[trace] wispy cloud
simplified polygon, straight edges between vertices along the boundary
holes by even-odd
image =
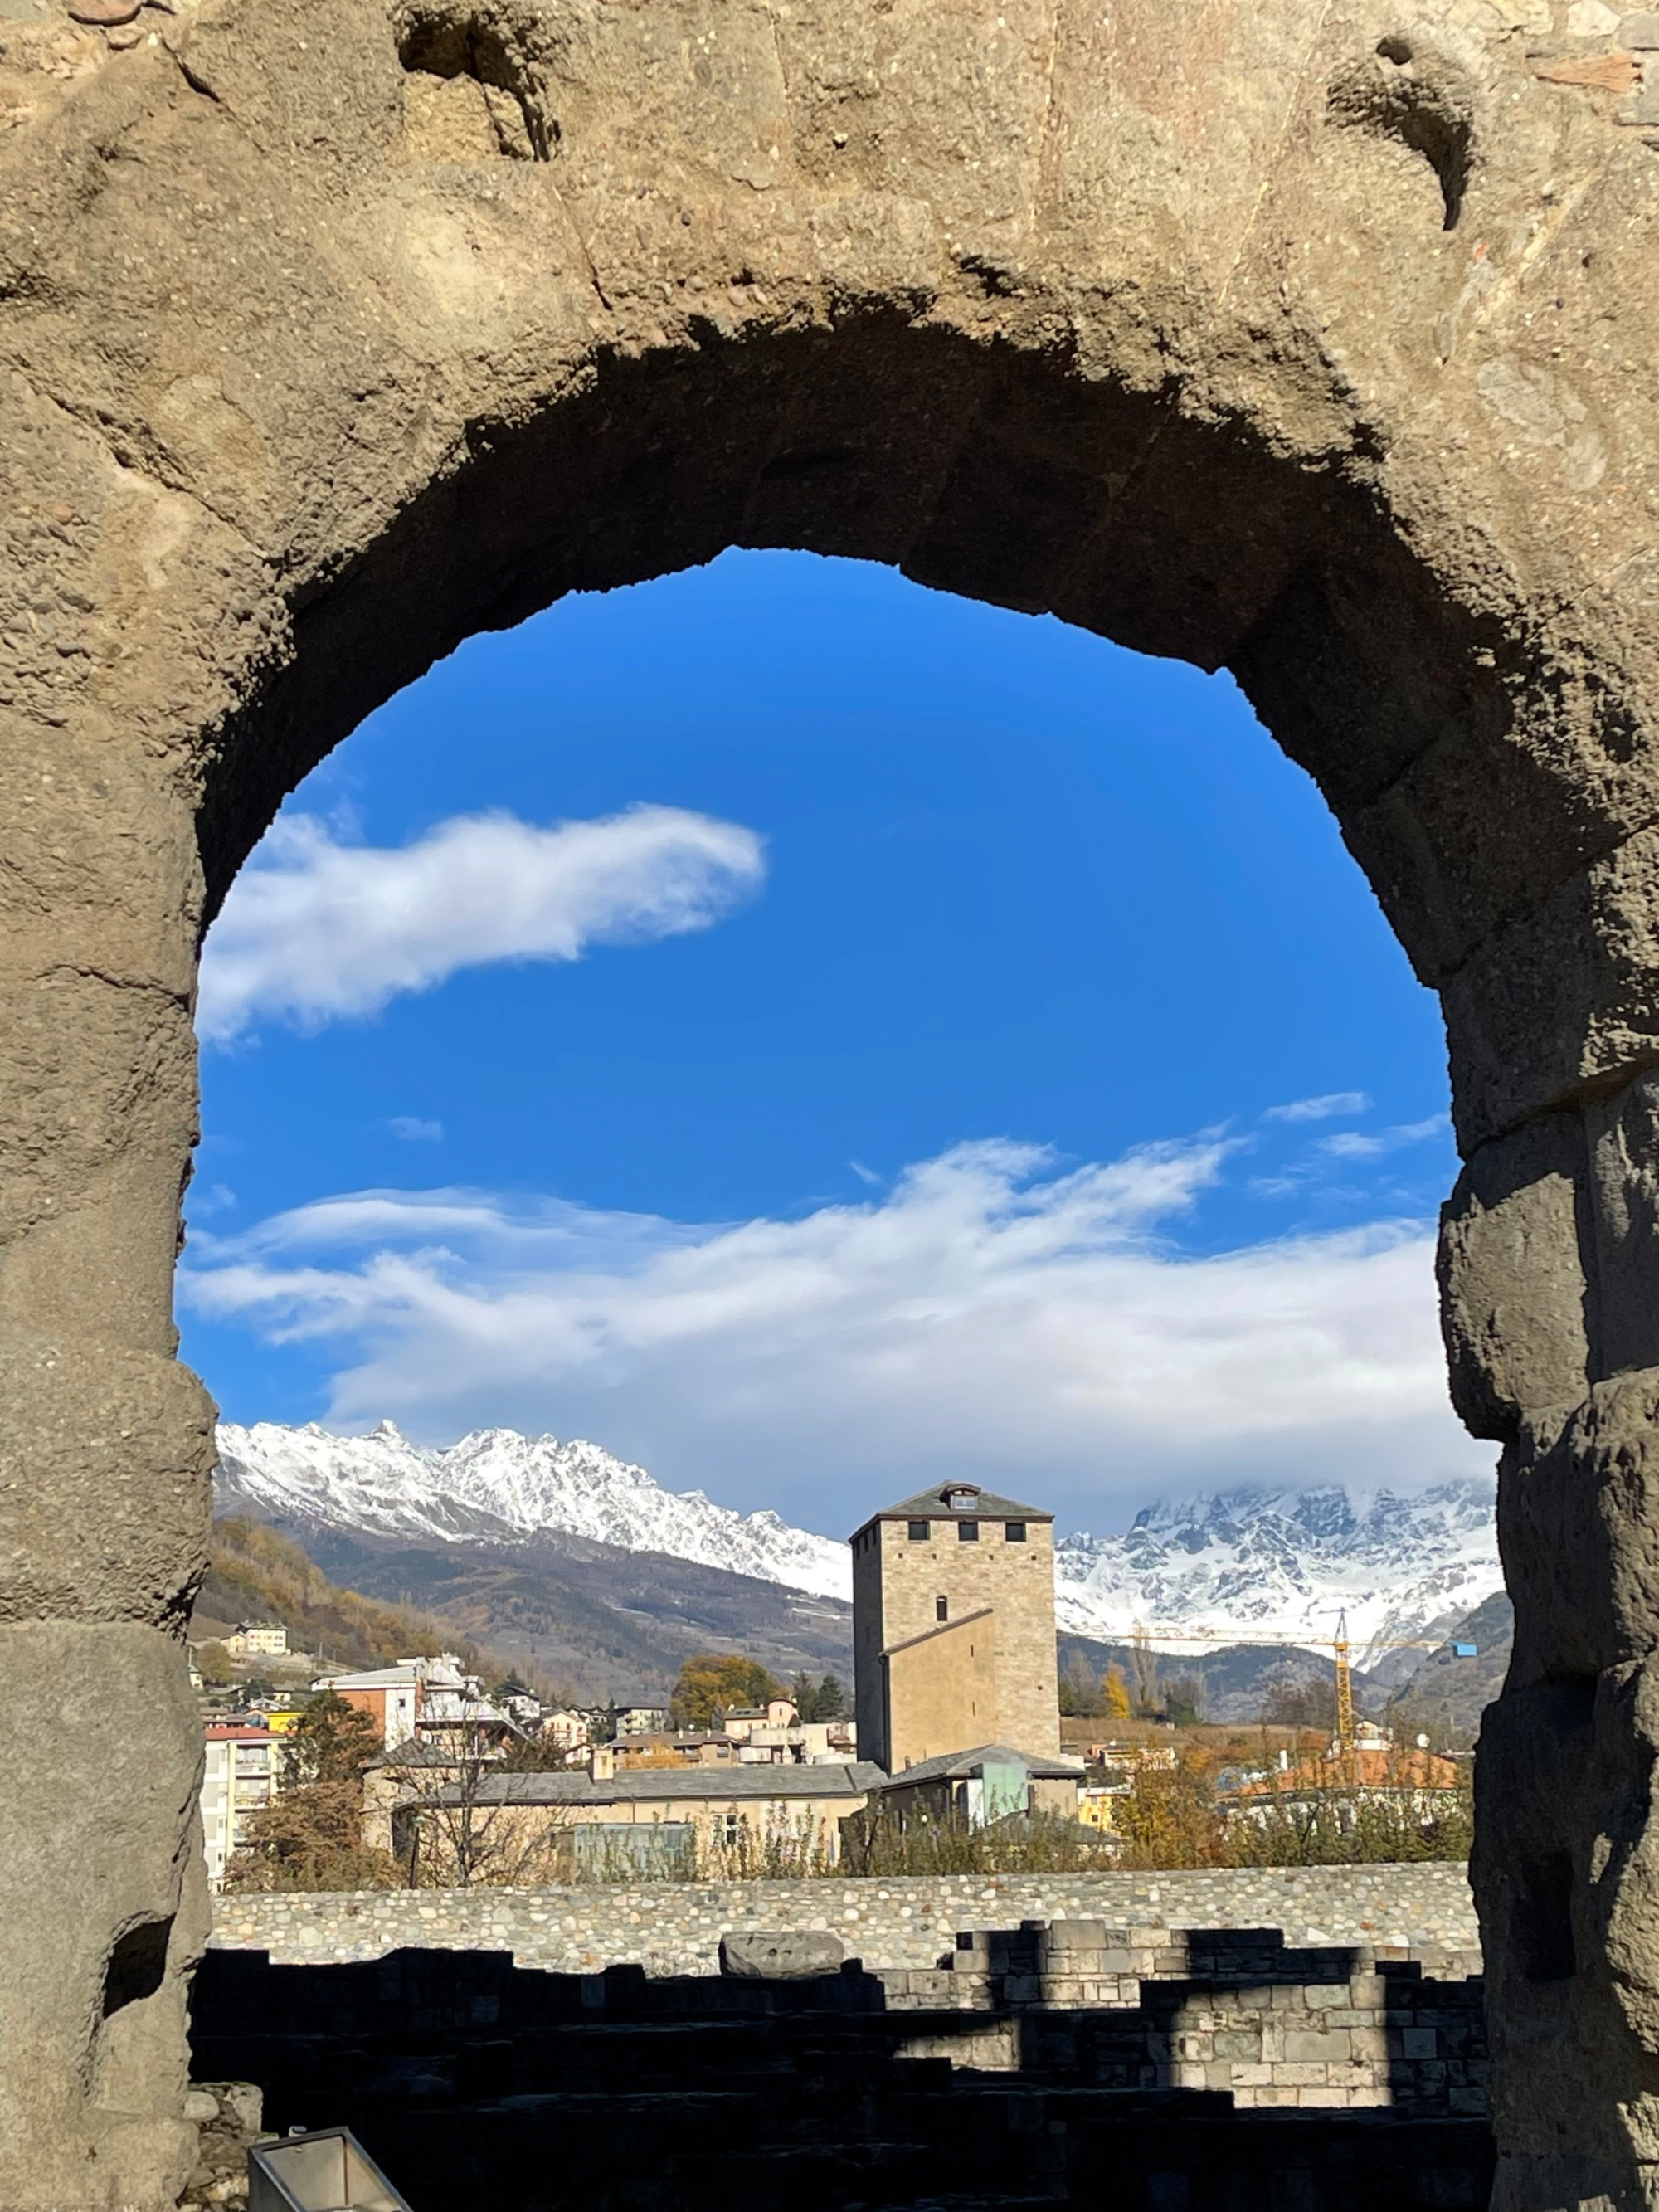
[[[441,1121],[410,1115],[398,1115],[390,1118],[386,1126],[393,1135],[406,1142],[439,1142],[445,1133]]]
[[[765,872],[762,840],[750,829],[681,809],[641,805],[611,817],[538,827],[501,812],[453,817],[400,849],[341,843],[318,817],[280,817],[236,881],[206,942],[197,1014],[204,1038],[226,1043],[265,1017],[310,1030],[334,1019],[373,1014],[399,993],[428,990],[463,968],[506,961],[573,962],[592,944],[641,942],[707,927],[759,887]]]
[[[328,1418],[352,1426],[389,1414],[428,1437],[495,1421],[595,1436],[679,1486],[693,1481],[830,1528],[894,1489],[962,1472],[1092,1516],[1181,1484],[1237,1479],[1413,1482],[1485,1467],[1491,1455],[1462,1435],[1447,1406],[1426,1224],[1390,1222],[1193,1258],[1169,1239],[1224,1173],[1225,1144],[1194,1138],[1065,1170],[1042,1148],[1007,1142],[965,1145],[905,1172],[886,1194],[783,1219],[700,1225],[460,1190],[356,1193],[282,1215],[240,1238],[199,1239],[188,1256],[183,1292],[197,1312],[321,1352],[333,1371]]]
[[[1264,1121],[1298,1123],[1355,1116],[1368,1110],[1372,1102],[1364,1091],[1346,1091],[1304,1098],[1271,1107],[1261,1116]]]
[[[1373,1135],[1350,1131],[1334,1133],[1320,1139],[1316,1149],[1334,1158],[1355,1160],[1377,1158],[1444,1133],[1449,1126],[1446,1115],[1437,1115],[1417,1122],[1394,1126]]]

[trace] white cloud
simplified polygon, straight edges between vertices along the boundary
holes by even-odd
[[[1392,1127],[1375,1135],[1351,1132],[1337,1133],[1319,1140],[1318,1150],[1332,1157],[1348,1160],[1377,1158],[1401,1148],[1419,1143],[1446,1132],[1449,1127],[1447,1116],[1437,1115],[1414,1123]]]
[[[492,1422],[595,1437],[672,1484],[778,1510],[834,1534],[869,1506],[955,1470],[1100,1523],[1170,1490],[1240,1480],[1413,1484],[1486,1468],[1491,1452],[1462,1435],[1447,1404],[1426,1225],[1398,1222],[1188,1257],[1158,1234],[1219,1179],[1229,1146],[1212,1138],[1140,1147],[1116,1162],[1061,1172],[1040,1148],[1005,1142],[965,1145],[905,1173],[885,1197],[820,1207],[801,1218],[702,1226],[465,1191],[358,1193],[280,1216],[243,1237],[200,1240],[189,1256],[184,1293],[198,1312],[317,1347],[335,1368],[328,1418],[357,1426],[386,1415],[432,1438]]]
[[[538,827],[501,812],[452,817],[401,849],[339,843],[315,816],[280,817],[236,881],[206,941],[197,1021],[203,1038],[228,1042],[264,1015],[312,1030],[331,1019],[374,1013],[399,993],[428,989],[464,967],[504,961],[573,962],[592,944],[645,941],[707,927],[760,885],[764,872],[762,841],[749,829],[677,808],[641,805],[611,817]]]
[[[1367,1110],[1372,1103],[1368,1095],[1361,1091],[1349,1091],[1308,1097],[1269,1108],[1261,1116],[1263,1121],[1296,1123],[1357,1115]]]
[[[442,1139],[444,1133],[441,1121],[408,1115],[397,1115],[390,1118],[386,1125],[391,1133],[401,1140],[411,1142],[437,1142]]]

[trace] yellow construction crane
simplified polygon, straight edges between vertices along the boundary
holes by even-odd
[[[1150,1657],[1150,1648],[1154,1642],[1176,1644],[1205,1642],[1231,1647],[1237,1645],[1275,1649],[1329,1642],[1335,1664],[1336,1738],[1339,1749],[1346,1753],[1355,1748],[1356,1736],[1352,1690],[1351,1648],[1345,1608],[1338,1613],[1336,1633],[1333,1639],[1241,1635],[1218,1630],[1152,1629],[1137,1622],[1131,1633],[1131,1647],[1137,1656]],[[1477,1644],[1441,1638],[1376,1638],[1366,1640],[1366,1652],[1407,1649],[1438,1650],[1449,1642],[1455,1657],[1478,1656]]]

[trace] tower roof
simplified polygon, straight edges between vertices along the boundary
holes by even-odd
[[[1051,1512],[990,1492],[968,1482],[947,1482],[885,1508],[869,1516],[858,1533],[878,1521],[906,1519],[1010,1519],[1049,1522],[1055,1517]]]

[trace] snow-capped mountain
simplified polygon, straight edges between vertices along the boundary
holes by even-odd
[[[1441,1633],[1501,1588],[1490,1486],[1451,1481],[1413,1497],[1383,1492],[1354,1499],[1340,1486],[1304,1492],[1246,1490],[1148,1507],[1123,1536],[1065,1535],[1056,1547],[1057,1617],[1060,1629],[1108,1640],[1126,1641],[1138,1625],[1328,1647],[1339,1609],[1346,1607],[1357,1659],[1373,1639]],[[367,1437],[337,1437],[317,1426],[221,1425],[216,1492],[221,1511],[246,1504],[275,1517],[367,1534],[449,1542],[519,1543],[539,1530],[568,1533],[633,1552],[652,1551],[842,1601],[852,1595],[848,1547],[792,1526],[769,1510],[744,1516],[697,1492],[675,1493],[595,1444],[497,1429],[473,1431],[442,1451],[417,1445],[386,1421]]]
[[[702,1492],[671,1493],[643,1470],[586,1441],[526,1437],[505,1428],[472,1431],[445,1451],[423,1448],[385,1421],[368,1437],[337,1437],[317,1426],[221,1425],[215,1495],[222,1512],[246,1501],[269,1515],[373,1534],[458,1541],[517,1542],[539,1530],[562,1531],[632,1551],[654,1551],[824,1595],[848,1599],[852,1592],[848,1547],[793,1527],[770,1510],[745,1516],[713,1503]]]
[[[1057,1544],[1056,1609],[1061,1628],[1107,1639],[1125,1639],[1139,1623],[1152,1631],[1187,1628],[1328,1647],[1340,1609],[1346,1609],[1356,1658],[1363,1662],[1372,1641],[1441,1633],[1502,1587],[1490,1485],[1455,1480],[1409,1497],[1382,1492],[1355,1499],[1338,1486],[1302,1492],[1251,1489],[1147,1508],[1121,1537],[1068,1535]]]

